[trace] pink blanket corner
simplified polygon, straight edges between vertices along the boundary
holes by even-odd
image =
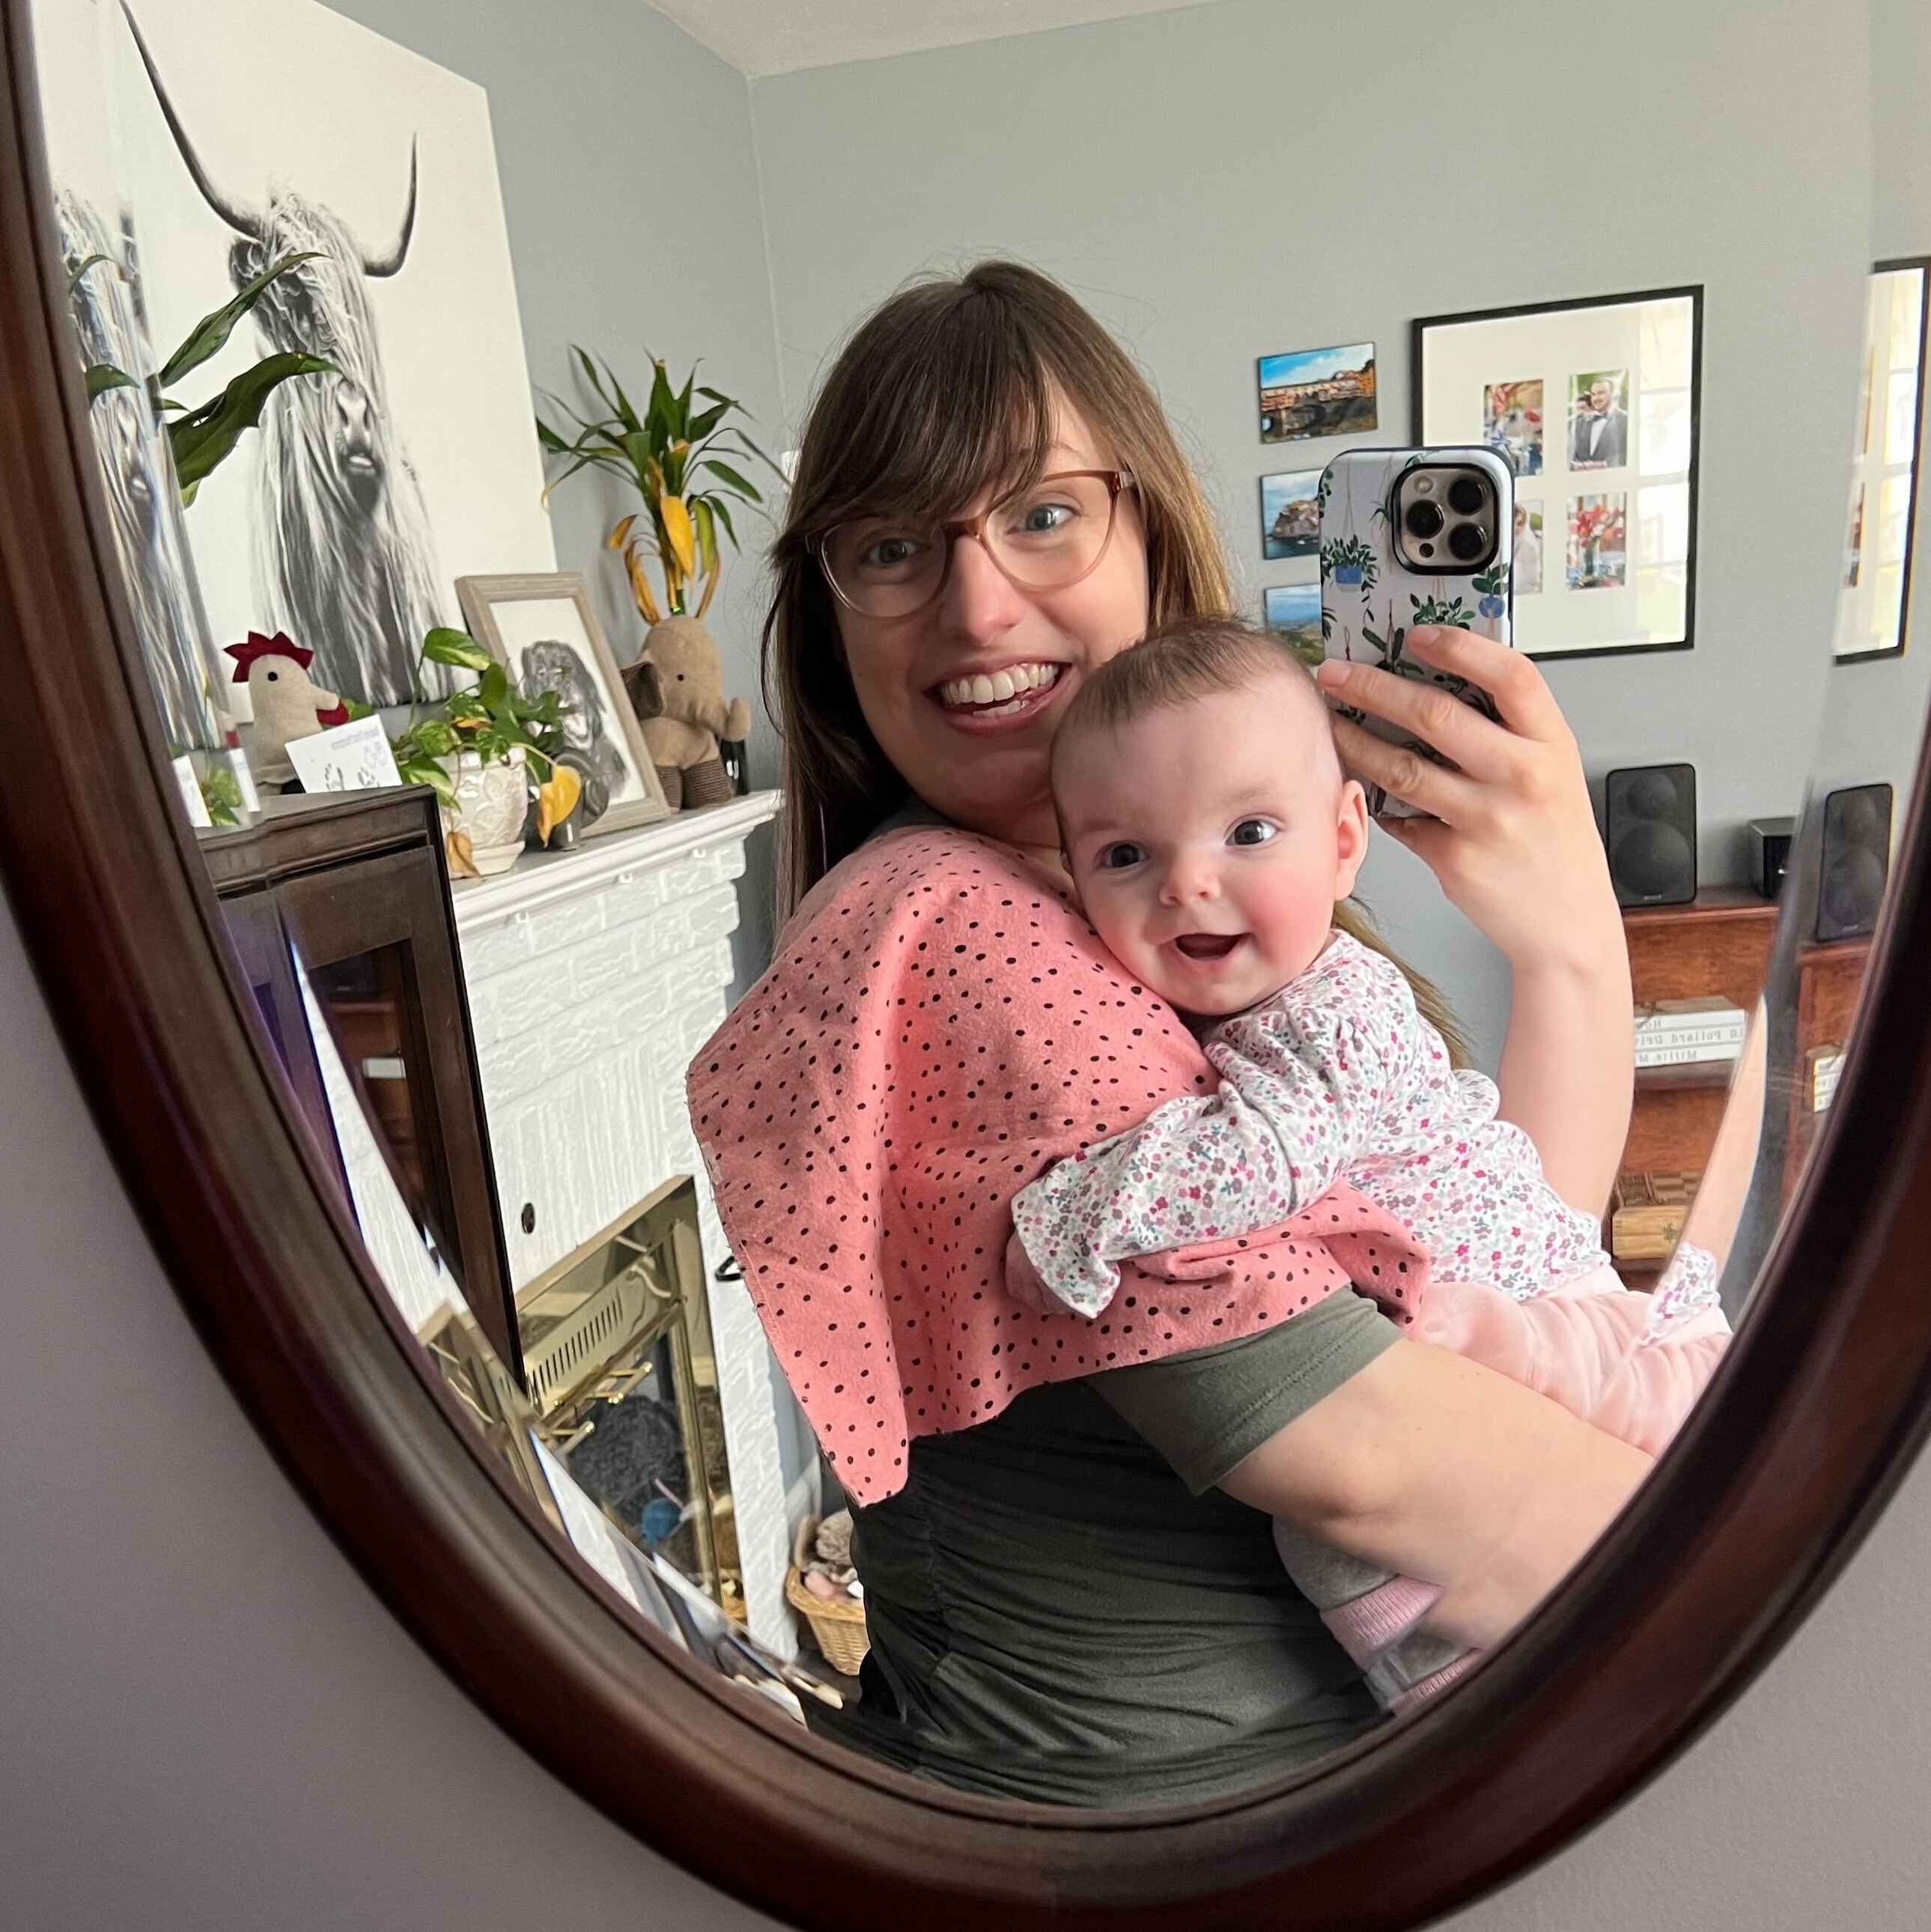
[[[903,1486],[911,1440],[989,1420],[1026,1388],[1248,1336],[1353,1284],[1404,1322],[1413,1318],[1427,1282],[1427,1258],[1400,1225],[1348,1188],[1337,1188],[1282,1229],[1125,1265],[1117,1299],[1099,1319],[1035,1314],[1005,1292],[1002,1268],[1013,1194],[1054,1162],[1137,1122],[1165,1100],[1212,1088],[1215,1076],[1183,1022],[1111,958],[1055,880],[1006,846],[952,829],[916,829],[873,842],[823,880],[781,936],[775,963],[697,1055],[687,1076],[690,1108],[724,1226],[778,1362],[841,1481],[860,1504],[878,1501]]]

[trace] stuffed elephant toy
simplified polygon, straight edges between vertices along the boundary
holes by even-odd
[[[720,757],[719,740],[742,741],[749,735],[750,714],[745,700],[723,696],[721,668],[717,646],[701,622],[687,616],[665,618],[650,629],[640,658],[624,673],[631,702],[667,800],[675,810],[723,803],[733,795],[734,788]]]

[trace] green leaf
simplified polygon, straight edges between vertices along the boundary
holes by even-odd
[[[614,372],[606,362],[604,367],[611,388],[614,394],[617,416],[626,430],[634,430],[641,427],[634,408]]]
[[[691,418],[688,426],[688,434],[694,443],[710,435],[726,415],[738,405],[727,398],[709,410],[701,412]]]
[[[655,448],[661,448],[673,439],[671,427],[675,403],[665,366],[661,360],[653,363],[653,378],[645,424]]]
[[[235,378],[214,400],[172,421],[167,425],[184,502],[190,503],[200,482],[232,452],[242,433],[258,425],[261,413],[271,392],[282,383],[298,376],[334,372],[335,365],[322,358],[292,352],[271,356]]]
[[[763,501],[760,492],[741,472],[715,458],[706,458],[701,466],[718,476],[741,495],[755,504]]]
[[[80,281],[93,268],[103,263],[111,262],[112,258],[106,254],[97,251],[82,258],[68,277],[67,293],[71,298]]]
[[[451,627],[434,627],[427,632],[421,652],[427,661],[481,674],[485,673],[496,662],[485,648],[469,634]]]
[[[88,399],[90,404],[101,394],[118,388],[140,388],[142,386],[133,377],[112,364],[103,363],[89,367],[84,374]]]
[[[706,497],[705,500],[712,513],[723,529],[734,549],[740,548],[728,510],[723,500],[718,497]]]
[[[430,785],[444,804],[454,807],[457,789],[452,776],[433,759],[421,758],[398,760],[398,773],[406,784]]]
[[[352,698],[344,698],[342,701],[350,722],[355,722],[374,715],[374,708],[367,704]]]
[[[256,304],[274,280],[306,260],[319,258],[319,250],[286,255],[245,284],[231,301],[201,319],[159,372],[157,380],[165,387],[211,358],[224,346],[237,323]]]
[[[478,694],[481,704],[493,712],[502,704],[508,694],[508,680],[505,669],[500,662],[493,661],[483,672]]]

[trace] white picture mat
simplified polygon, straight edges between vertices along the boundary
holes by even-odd
[[[1644,401],[1687,391],[1693,413],[1694,310],[1688,295],[1429,326],[1420,347],[1421,442],[1428,446],[1483,442],[1485,391],[1490,383],[1540,378],[1544,385],[1543,470],[1519,479],[1519,500],[1542,514],[1542,590],[1515,602],[1513,618],[1516,645],[1531,656],[1682,644],[1688,638],[1689,454],[1678,436],[1661,453],[1654,436],[1645,446]],[[1618,370],[1628,371],[1629,460],[1622,466],[1573,470],[1568,466],[1570,380],[1577,374]],[[1571,590],[1566,572],[1569,514],[1573,499],[1621,494],[1627,496],[1627,581],[1623,586]],[[1655,466],[1659,452],[1674,458],[1668,469]]]
[[[1834,647],[1839,657],[1890,652],[1900,649],[1903,640],[1918,452],[1923,433],[1921,407],[1926,271],[1921,265],[1874,272],[1869,281],[1858,427],[1858,442],[1847,510],[1846,580],[1840,589]],[[1859,539],[1856,584],[1848,581],[1854,534]]]
[[[411,139],[417,140],[420,180],[417,220],[401,272],[365,282],[388,380],[392,432],[417,476],[436,544],[437,588],[446,622],[456,622],[454,578],[465,573],[553,569],[554,555],[486,96],[480,88],[309,0],[129,0],[202,164],[228,194],[259,204],[276,180],[296,184],[342,217],[371,248],[392,241],[406,201]],[[49,124],[101,116],[114,147],[118,196],[133,215],[152,344],[161,356],[234,292],[227,260],[232,233],[196,189],[166,124],[115,0],[34,0],[35,30],[64,46],[98,32],[109,43],[109,101],[59,100]],[[186,521],[217,645],[263,626],[252,550],[259,436],[251,433],[202,487]],[[198,404],[265,352],[253,322],[244,322],[220,355],[182,380],[182,400]],[[41,74],[49,99],[85,77],[64,56]],[[57,178],[79,142],[52,144]],[[248,716],[245,685],[225,694],[239,716]]]
[[[643,777],[627,739],[622,721],[628,714],[628,699],[620,686],[613,691],[602,669],[577,602],[568,596],[490,601],[488,607],[514,684],[520,688],[526,652],[532,645],[544,642],[565,643],[576,652],[604,709],[598,725],[602,743],[621,760],[622,784],[611,783],[611,806],[638,802],[655,796],[654,789]]]

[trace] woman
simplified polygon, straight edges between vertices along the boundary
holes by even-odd
[[[990,1420],[913,1442],[901,1489],[859,1514],[856,1546],[874,1648],[854,1738],[899,1763],[973,1791],[1072,1803],[1176,1803],[1249,1785],[1358,1735],[1376,1719],[1360,1680],[1275,1561],[1264,1511],[1385,1568],[1441,1582],[1433,1625],[1464,1642],[1497,1642],[1588,1546],[1641,1478],[1646,1461],[1511,1382],[1397,1334],[1366,1300],[1344,1293],[1243,1341],[1027,1390]],[[1083,674],[1172,616],[1226,609],[1230,591],[1208,512],[1149,388],[1113,342],[1063,290],[1025,268],[994,262],[896,296],[856,332],[828,377],[804,434],[765,641],[786,756],[785,908],[883,826],[928,824],[986,836],[1058,869],[1046,758],[1057,720]],[[1630,1106],[1630,995],[1620,925],[1573,742],[1534,668],[1463,633],[1411,643],[1493,692],[1507,726],[1369,669],[1327,667],[1322,682],[1336,698],[1410,728],[1455,761],[1451,772],[1342,726],[1342,752],[1358,771],[1435,816],[1390,826],[1511,962],[1516,1000],[1501,1073],[1504,1112],[1535,1139],[1555,1186],[1599,1212],[1614,1175]]]

